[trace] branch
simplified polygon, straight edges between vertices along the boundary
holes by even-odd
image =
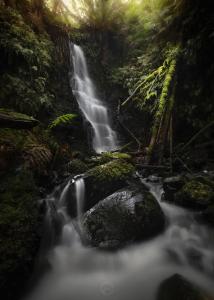
[[[145,82],[145,80],[139,84],[133,92],[121,105],[122,106],[126,105],[127,101],[128,103],[129,101],[136,93],[139,89]]]
[[[118,116],[118,121],[122,127],[126,130],[131,137],[135,140],[139,147],[138,149],[142,148],[141,147],[141,143],[136,136],[132,133],[128,127],[126,127],[120,119]]]
[[[207,125],[196,133],[183,147],[181,150],[182,151],[186,149],[193,141],[197,139],[199,135],[200,135],[209,128],[214,125],[214,121],[213,121]]]

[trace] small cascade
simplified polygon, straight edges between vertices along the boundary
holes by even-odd
[[[108,111],[103,102],[97,97],[94,84],[89,74],[86,59],[83,50],[78,46],[70,42],[70,51],[71,63],[73,66],[73,72],[70,72],[70,84],[74,94],[76,98],[80,109],[84,117],[90,124],[92,128],[93,132],[93,137],[92,146],[96,153],[100,153],[115,150],[117,149],[117,137],[115,131],[111,127],[109,118]]]
[[[50,219],[53,215],[53,206],[57,207],[55,213],[61,220],[61,237],[57,244],[53,245],[49,257],[51,269],[41,281],[28,300],[65,300],[69,299],[78,300],[100,300],[104,299],[115,300],[157,300],[158,287],[163,280],[177,273],[183,276],[200,287],[208,293],[214,295],[213,279],[214,273],[214,241],[212,232],[206,227],[195,222],[194,213],[161,201],[162,189],[161,184],[142,180],[142,183],[148,187],[159,203],[168,221],[166,230],[155,238],[126,248],[116,252],[105,252],[82,245],[80,236],[82,232],[80,221],[83,211],[85,195],[85,188],[84,179],[78,176],[66,184],[64,188],[48,198],[50,209],[47,216]],[[76,201],[77,211],[77,220],[70,217],[67,209],[69,201]]]
[[[85,183],[83,178],[80,178],[75,181],[76,203],[77,207],[77,217],[79,221],[81,217],[83,212],[84,207],[85,193]]]

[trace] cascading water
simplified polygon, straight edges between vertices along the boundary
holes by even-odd
[[[84,117],[90,124],[92,128],[93,132],[93,142],[92,140],[93,149],[98,153],[116,150],[117,146],[116,140],[116,133],[112,129],[110,123],[107,109],[101,101],[97,98],[94,85],[89,75],[85,56],[82,49],[78,46],[70,42],[70,53],[71,59],[73,66],[73,72],[70,73],[70,84],[74,94],[76,98],[80,109]]]
[[[82,215],[84,206],[85,194],[85,183],[83,178],[78,178],[80,179],[76,180],[75,185],[76,197],[77,213],[78,219],[80,219]]]
[[[75,225],[75,221],[68,216],[66,202],[71,200],[69,194],[69,188],[72,183],[70,181],[59,196],[50,198],[55,202],[58,214],[63,215],[62,231],[60,241],[51,251],[49,257],[51,268],[50,272],[44,276],[39,285],[31,296],[29,300],[100,300],[104,299],[115,300],[156,300],[156,295],[158,287],[165,278],[178,273],[195,283],[209,293],[214,294],[213,278],[214,272],[214,241],[211,233],[208,228],[198,224],[194,218],[194,214],[186,210],[161,201],[162,188],[160,184],[156,183],[152,183],[142,180],[159,202],[168,220],[168,225],[164,233],[149,241],[132,246],[114,253],[107,253],[88,247],[83,246]],[[84,195],[84,183],[81,178],[74,181],[76,193],[76,200],[80,200],[79,206],[81,207]],[[81,209],[79,211],[81,215]]]

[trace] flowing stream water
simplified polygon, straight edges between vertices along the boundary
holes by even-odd
[[[168,226],[164,232],[152,240],[131,246],[114,253],[104,252],[97,249],[84,246],[81,241],[78,228],[81,224],[69,216],[67,205],[68,201],[77,201],[78,220],[82,213],[81,208],[83,204],[85,192],[84,182],[80,177],[67,183],[62,192],[57,191],[47,199],[48,208],[56,207],[56,213],[61,219],[61,233],[59,242],[49,251],[48,258],[51,267],[50,271],[43,276],[38,285],[28,299],[33,300],[100,300],[104,299],[115,300],[155,300],[158,288],[161,282],[172,274],[179,273],[209,293],[214,294],[213,276],[214,272],[214,239],[208,228],[198,224],[195,220],[194,213],[161,201],[162,188],[160,183],[149,183],[145,180],[141,181],[147,186],[158,201],[168,221]],[[73,199],[71,192],[72,186],[76,192]],[[51,218],[51,214],[47,214],[47,219]]]
[[[162,281],[175,273],[179,273],[209,293],[214,295],[213,277],[214,273],[214,235],[207,227],[201,225],[196,222],[194,213],[161,201],[162,189],[161,183],[151,183],[141,178],[142,183],[148,187],[161,206],[167,220],[167,225],[164,232],[151,240],[130,246],[116,252],[106,252],[86,246],[82,242],[84,231],[81,225],[81,217],[83,213],[84,201],[87,201],[87,192],[85,188],[83,176],[77,176],[67,182],[63,188],[59,187],[46,199],[47,206],[46,225],[44,236],[46,251],[41,251],[42,258],[48,260],[50,268],[42,277],[27,300],[100,300],[104,299],[115,300],[156,300],[158,288]],[[95,96],[94,87],[89,75],[84,54],[79,46],[71,44],[71,54],[74,70],[74,75],[71,79],[72,88],[84,117],[90,123],[93,130],[93,147],[96,152],[110,151],[116,147],[116,133],[111,129],[106,106]],[[72,218],[71,208],[76,211],[76,218]]]
[[[107,109],[103,102],[98,98],[95,91],[95,87],[93,82],[89,75],[86,59],[83,51],[80,46],[70,43],[70,55],[73,68],[72,72],[70,72],[70,84],[72,88],[74,94],[76,98],[80,109],[84,117],[90,124],[92,128],[93,132],[92,131],[93,137],[92,146],[96,153],[106,152],[109,151],[116,150],[117,146],[116,140],[116,134],[111,127]]]

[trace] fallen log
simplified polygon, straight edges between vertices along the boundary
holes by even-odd
[[[166,170],[170,169],[170,166],[156,165],[141,164],[136,164],[137,167],[139,167],[147,169],[168,169]]]
[[[4,109],[0,109],[0,128],[4,128],[23,129],[30,129],[38,125],[39,123],[39,121],[34,118],[24,114]]]

